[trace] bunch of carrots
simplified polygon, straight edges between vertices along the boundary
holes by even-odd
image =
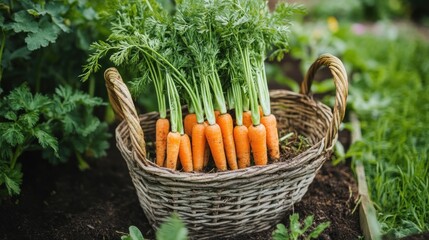
[[[280,157],[277,121],[270,108],[270,99],[264,64],[269,52],[272,58],[281,59],[287,50],[288,26],[292,15],[301,8],[281,2],[271,12],[265,1],[255,0],[189,0],[177,3],[172,13],[168,11],[154,1],[134,1],[130,0],[114,5],[115,13],[112,19],[112,33],[106,42],[100,41],[92,45],[93,52],[84,68],[83,78],[87,78],[100,68],[98,60],[113,51],[109,59],[118,66],[123,65],[139,75],[132,82],[133,92],[141,92],[152,82],[156,92],[160,117],[156,122],[156,165],[176,170],[179,160],[184,172],[202,171],[212,157],[218,171],[232,170],[249,167],[253,158],[254,165],[266,165],[268,160],[277,161]],[[182,116],[182,106],[186,104],[189,114]],[[169,120],[167,116],[167,104],[170,111]],[[231,116],[230,112],[234,112],[235,118]]]

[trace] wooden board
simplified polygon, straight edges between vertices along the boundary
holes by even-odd
[[[376,211],[371,201],[368,191],[368,186],[366,180],[365,172],[363,162],[359,159],[354,159],[355,165],[356,174],[357,174],[358,187],[360,202],[359,209],[360,225],[364,235],[365,239],[370,240],[376,240],[381,239],[381,232],[380,225],[377,220],[376,215]],[[352,143],[362,140],[360,124],[356,114],[352,113],[351,116],[352,130]]]

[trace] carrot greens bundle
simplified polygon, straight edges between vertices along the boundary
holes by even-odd
[[[149,83],[154,85],[157,98],[159,117],[156,123],[156,165],[176,169],[179,159],[184,172],[203,171],[209,160],[209,154],[218,171],[233,170],[253,165],[266,165],[268,160],[277,161],[280,157],[277,123],[275,116],[271,112],[270,99],[265,69],[265,61],[269,53],[271,58],[281,59],[287,50],[288,25],[292,15],[301,9],[297,7],[280,2],[272,12],[265,1],[255,0],[216,0],[202,1],[196,0],[178,1],[174,12],[170,13],[154,1],[133,1],[129,0],[117,5],[111,18],[112,32],[107,40],[92,44],[91,48],[93,52],[84,68],[84,79],[100,69],[99,60],[106,56],[116,65],[122,67],[135,77],[132,83],[134,95],[141,95]],[[182,106],[187,103],[187,114],[182,115]],[[234,120],[229,110],[234,110]],[[168,120],[167,108],[171,111]]]

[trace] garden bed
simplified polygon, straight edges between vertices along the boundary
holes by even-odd
[[[146,219],[140,206],[125,163],[113,142],[107,157],[91,163],[92,169],[82,172],[75,167],[76,163],[71,161],[65,165],[53,166],[36,156],[29,154],[23,157],[24,175],[24,180],[21,197],[5,202],[0,206],[0,239],[119,239],[131,224],[141,229],[144,236],[154,239],[154,232]],[[357,186],[349,166],[345,165],[332,166],[330,162],[326,162],[315,178],[303,200],[295,205],[294,212],[299,213],[301,219],[309,215],[314,215],[316,224],[326,221],[331,221],[331,226],[319,237],[323,239],[355,239],[362,235],[359,225],[358,211],[354,211],[357,195]],[[275,226],[271,229],[261,233],[236,237],[232,239],[269,239]],[[288,215],[281,222],[288,225]]]

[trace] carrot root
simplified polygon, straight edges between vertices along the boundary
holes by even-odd
[[[169,125],[169,120],[165,118],[161,118],[156,121],[156,164],[159,166],[164,166],[165,156],[166,158],[167,140],[167,136],[169,132],[170,124]]]
[[[261,124],[265,125],[266,131],[266,136],[267,140],[266,140],[268,151],[269,158],[274,161],[278,161],[280,158],[279,140],[277,126],[277,122],[276,117],[272,114],[271,114],[267,116],[263,116],[261,119]]]
[[[218,110],[216,110],[214,111],[215,119],[217,119],[220,114],[220,111]]]
[[[255,165],[266,165],[268,161],[267,153],[266,136],[266,130],[264,126],[265,125],[260,124],[256,126],[253,125],[249,127],[248,132],[249,136],[249,140],[254,159]]]
[[[227,170],[227,165],[226,158],[224,150],[224,145],[223,143],[221,130],[218,124],[214,124],[206,127],[206,131],[205,132],[207,141],[209,146],[216,166],[219,171],[223,171]]]
[[[186,115],[184,119],[184,131],[188,136],[192,137],[192,130],[194,125],[197,124],[197,120],[196,115],[195,113],[190,113]]]
[[[189,136],[186,134],[184,134],[180,136],[180,137],[179,158],[184,171],[186,172],[190,172],[193,171],[193,160],[192,155],[191,142]]]
[[[193,126],[192,133],[192,153],[193,165],[194,171],[202,171],[204,165],[205,157],[206,145],[205,129],[206,127],[204,123],[200,123],[202,124],[197,124]]]
[[[234,170],[238,169],[236,152],[233,134],[233,121],[231,115],[227,113],[218,116],[216,121],[220,128],[221,129],[222,137],[223,142],[227,160],[228,165],[231,170]]]
[[[167,156],[166,167],[174,170],[178,167],[177,166],[180,144],[181,137],[179,133],[177,132],[169,132],[167,136]]]
[[[250,166],[250,146],[248,133],[248,129],[246,126],[242,125],[240,126],[235,126],[234,129],[234,139],[236,148],[238,164],[238,168],[240,169],[245,168]]]
[[[252,125],[251,112],[252,111],[244,111],[243,114],[242,118],[243,124],[244,126],[249,127]]]

